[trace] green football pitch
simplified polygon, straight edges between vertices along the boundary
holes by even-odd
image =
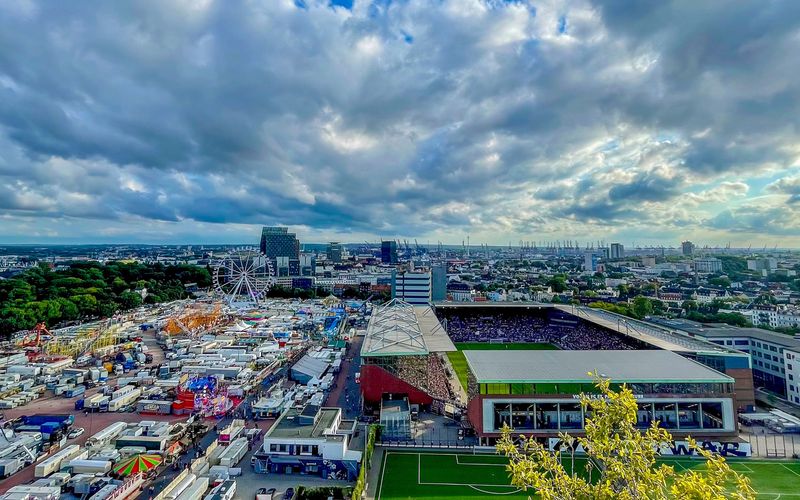
[[[556,346],[546,343],[499,343],[477,342],[469,342],[465,343],[453,343],[459,351],[449,352],[447,354],[450,362],[462,386],[467,390],[467,380],[468,368],[466,359],[462,351],[469,350],[558,350]]]
[[[531,491],[524,491],[511,485],[505,467],[506,459],[500,456],[447,453],[420,453],[385,450],[382,463],[377,495],[377,500],[439,500],[453,498],[486,499],[495,498],[524,499],[536,495]],[[760,499],[800,499],[800,462],[794,461],[743,460],[730,461],[734,470],[748,476]],[[703,467],[703,461],[698,459],[664,459],[678,471]],[[575,468],[578,472],[585,474],[586,459],[576,458]],[[569,467],[565,458],[565,466]]]

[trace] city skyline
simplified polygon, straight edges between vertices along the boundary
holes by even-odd
[[[60,3],[34,0],[0,5],[0,244],[78,244],[82,243],[215,244],[257,241],[262,226],[289,226],[302,242],[404,240],[457,245],[470,235],[472,245],[568,240],[676,247],[685,239],[704,246],[800,248],[800,61],[786,55],[800,52],[800,3],[788,1],[731,5],[670,3],[626,5],[597,1],[344,1]]]

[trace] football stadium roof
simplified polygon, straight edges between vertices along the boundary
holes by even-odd
[[[556,350],[489,350],[485,351],[464,351],[467,362],[478,383],[592,383],[593,377],[587,372],[595,372],[618,383],[734,383],[733,378],[667,350],[582,350],[578,351]]]
[[[604,310],[585,307],[555,306],[556,308],[603,327],[608,328],[626,336],[640,340],[659,348],[678,352],[711,353],[721,354],[726,353],[736,353],[738,352],[702,339],[691,337],[683,332],[668,329],[656,324],[637,320]]]
[[[361,356],[383,356],[426,355],[432,352],[441,352],[456,351],[455,347],[443,328],[430,306],[415,306],[398,299],[394,299],[383,306],[377,307],[373,312],[367,330],[361,352]]]

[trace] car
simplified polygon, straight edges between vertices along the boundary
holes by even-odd
[[[290,487],[289,489],[288,487],[284,494],[284,500],[291,500],[294,496],[294,492],[295,494],[294,488]]]
[[[255,498],[257,500],[273,500],[276,492],[275,488],[266,489],[268,488],[259,488],[256,493]]]
[[[77,438],[82,435],[85,431],[85,429],[83,428],[74,428],[76,429],[72,429],[68,434],[68,439],[73,439]]]

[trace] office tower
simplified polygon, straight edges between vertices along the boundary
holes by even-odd
[[[327,251],[326,252],[328,260],[334,263],[341,263],[342,259],[342,245],[338,242],[330,242],[327,247]]]
[[[688,241],[684,241],[683,243],[682,241],[682,254],[686,256],[692,255],[694,251],[695,247],[695,246],[692,242]]]
[[[294,259],[299,259],[300,247],[299,241],[294,233],[289,233],[287,227],[263,227],[262,231],[260,247],[262,253],[269,258],[274,259],[278,257],[288,257]]]
[[[281,277],[299,275],[299,241],[296,237],[295,233],[289,233],[287,227],[263,227],[262,232],[260,246],[260,251],[271,261],[275,275]]]
[[[383,263],[394,264],[398,262],[397,251],[397,243],[393,240],[389,240],[385,241],[382,241],[381,248],[381,260]]]
[[[624,246],[619,243],[612,243],[610,246],[610,259],[620,259],[624,257]]]
[[[596,254],[592,253],[585,253],[584,256],[584,270],[592,272],[595,272],[597,269],[598,258]]]
[[[447,286],[448,282],[447,275],[447,267],[446,263],[437,263],[432,266],[431,271],[432,278],[431,295],[431,301],[442,301],[446,300],[447,294]]]

